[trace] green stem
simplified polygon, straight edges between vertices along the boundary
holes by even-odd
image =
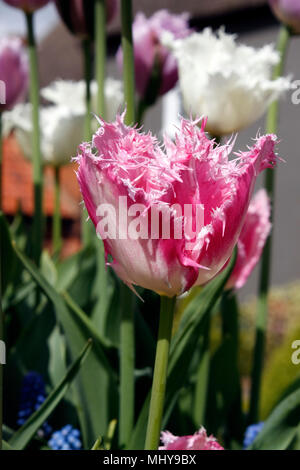
[[[119,435],[119,442],[122,447],[127,444],[131,436],[134,419],[134,370],[135,354],[134,331],[133,300],[133,295],[126,286],[122,286],[121,319],[121,362],[120,366],[121,370],[120,385],[120,412]],[[128,125],[135,123],[135,90],[134,67],[133,45],[132,38],[132,4],[131,0],[121,0],[122,39],[123,57],[123,74],[125,100],[127,107],[127,111],[125,120]]]
[[[106,56],[107,52],[106,43],[106,0],[95,0],[95,33],[96,63],[96,79],[98,87],[97,102],[97,114],[105,119],[106,115],[105,88],[106,66]],[[104,252],[104,246],[102,241],[96,239],[97,247],[97,262],[99,279],[99,284],[102,288],[102,294],[99,300],[99,307],[101,312],[104,312],[107,306],[108,297],[107,292],[107,280],[105,259]],[[101,315],[99,320],[104,320],[105,315]]]
[[[242,402],[240,376],[238,363],[239,343],[239,312],[238,301],[235,293],[231,290],[226,290],[223,294],[221,301],[222,329],[222,339],[224,346],[226,343],[227,358],[228,364],[230,364],[231,373],[230,377],[232,392],[231,390],[232,402],[227,413],[224,437],[229,448],[231,440],[241,441],[244,434],[244,419],[242,411]]]
[[[145,450],[157,450],[159,444],[164,404],[165,392],[166,388],[167,372],[169,353],[172,330],[175,303],[176,298],[161,297],[160,321],[156,353],[154,372],[152,389],[146,439]]]
[[[84,75],[86,86],[86,104],[85,127],[85,140],[90,141],[92,135],[91,124],[91,114],[92,110],[91,103],[91,92],[92,70],[92,62],[91,39],[84,39],[82,42],[83,57],[84,63]]]
[[[250,405],[248,420],[249,423],[254,423],[258,421],[260,392],[266,331],[268,311],[268,295],[270,282],[272,244],[272,235],[270,235],[266,243],[262,256],[260,277],[258,299],[258,304],[256,324],[256,334],[254,354],[252,374],[252,381]],[[274,70],[273,78],[275,79],[282,75],[284,68],[285,60],[289,42],[290,32],[286,26],[281,26],[277,47],[280,54],[280,61]],[[270,105],[266,123],[266,132],[277,134],[279,113],[279,102],[276,101]],[[275,176],[276,176],[275,169],[266,169],[265,186],[270,198],[272,210],[271,217],[272,222],[274,218]]]
[[[84,77],[86,85],[86,111],[85,118],[84,135],[85,141],[90,141],[92,136],[91,117],[92,108],[91,99],[91,92],[92,70],[92,43],[90,39],[85,39],[82,41],[82,45],[84,68]],[[83,244],[86,246],[90,244],[92,240],[92,235],[93,233],[91,223],[90,221],[87,221],[88,215],[86,209],[83,209],[81,223]]]
[[[126,285],[122,283],[121,290],[121,320],[120,349],[120,408],[119,431],[119,442],[121,447],[126,446],[130,439],[132,432],[134,421],[135,389],[134,382],[135,354],[134,329],[134,305],[132,293]]]
[[[98,86],[97,105],[97,112],[101,117],[105,118],[105,81],[106,59],[106,5],[105,0],[96,0],[95,5],[95,29],[96,39],[95,37],[96,45],[96,78]]]
[[[121,0],[122,37],[123,63],[123,74],[124,86],[125,102],[127,107],[126,120],[125,118],[126,124],[131,125],[135,123],[135,80],[134,57],[134,53],[132,35],[132,0]]]
[[[39,265],[42,250],[43,232],[43,214],[42,210],[43,188],[43,173],[41,152],[40,145],[40,133],[39,110],[39,91],[38,68],[37,50],[34,32],[33,18],[34,20],[33,13],[26,13],[27,28],[28,34],[28,44],[30,68],[30,95],[32,106],[32,115],[33,135],[32,133],[33,169],[34,197],[34,203],[33,240],[33,254],[36,264]]]
[[[210,366],[210,332],[211,320],[210,315],[208,315],[204,329],[203,334],[203,341],[201,346],[201,350],[200,363],[197,373],[195,396],[194,412],[196,424],[200,426],[205,426],[205,416],[207,407],[208,391],[209,376]]]
[[[53,220],[53,253],[55,257],[59,257],[60,252],[62,247],[62,227],[60,207],[60,167],[54,167],[55,176],[54,174],[55,197],[54,207]]]

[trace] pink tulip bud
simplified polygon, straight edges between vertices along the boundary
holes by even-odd
[[[235,266],[228,283],[227,288],[234,288],[238,289],[244,286],[248,278],[258,262],[260,258],[266,241],[271,231],[271,225],[270,218],[271,212],[270,201],[266,191],[263,189],[256,193],[249,206],[246,217],[238,242],[238,254]]]
[[[193,435],[177,437],[167,431],[161,433],[161,440],[164,445],[158,449],[160,450],[165,450],[169,451],[174,450],[225,450],[216,440],[213,436],[207,436],[206,430],[201,426],[200,430]]]
[[[164,149],[150,133],[146,134],[124,124],[124,116],[118,116],[114,123],[101,122],[101,126],[94,136],[92,142],[81,144],[77,158],[79,164],[78,179],[85,204],[99,236],[104,242],[106,256],[110,255],[113,260],[112,266],[121,279],[129,286],[138,285],[169,296],[182,294],[196,284],[204,284],[213,278],[223,267],[232,254],[242,229],[255,182],[259,173],[266,168],[273,167],[276,161],[274,147],[277,142],[276,136],[268,135],[258,138],[254,146],[246,152],[240,153],[237,159],[231,159],[233,147],[232,141],[220,147],[206,137],[205,130],[206,120],[202,120],[202,127],[198,126],[200,120],[192,121],[181,119],[180,127],[174,143],[165,136]]]
[[[299,0],[269,0],[270,5],[275,14],[279,20],[291,28],[294,33],[300,34],[300,4]]]
[[[33,12],[38,9],[43,7],[47,4],[53,0],[4,0],[5,2],[6,3],[13,7],[15,7],[23,10],[27,12]]]
[[[24,49],[21,39],[16,37],[0,38],[0,111],[10,110],[17,103],[24,99],[28,88],[28,77],[29,73],[28,66],[27,55]]]
[[[76,35],[82,38],[89,37],[93,37],[94,33],[94,20],[95,22],[94,11],[95,4],[94,0],[55,0],[58,11],[63,21],[72,34]],[[116,14],[118,6],[117,4],[117,0],[106,0],[106,6],[107,24],[113,19]]]
[[[186,12],[180,15],[171,14],[166,10],[159,10],[155,14],[147,19],[143,13],[138,13],[135,18],[133,25],[133,34],[134,48],[135,68],[136,84],[139,94],[144,98],[153,72],[154,64],[158,65],[161,84],[159,90],[160,95],[166,93],[174,87],[178,79],[177,63],[173,53],[162,44],[161,39],[166,32],[172,33],[175,38],[182,38],[188,36],[191,32],[188,26],[188,20],[189,16]],[[117,59],[120,66],[122,66],[122,50],[120,48],[117,54]]]

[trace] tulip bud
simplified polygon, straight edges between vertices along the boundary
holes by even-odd
[[[15,7],[23,10],[28,13],[31,13],[43,7],[51,1],[52,0],[4,0],[5,2],[6,3],[13,7]]]
[[[185,13],[178,15],[171,14],[166,10],[160,10],[148,19],[143,13],[138,13],[135,18],[133,25],[134,57],[135,61],[135,73],[137,90],[142,97],[145,97],[148,87],[150,83],[154,67],[158,66],[158,74],[160,77],[160,85],[158,91],[159,96],[165,94],[174,87],[178,79],[178,74],[176,61],[172,53],[162,44],[161,39],[166,32],[172,33],[175,38],[182,38],[188,36],[191,31],[188,26],[188,19],[189,15]],[[122,50],[120,48],[117,54],[117,59],[120,66],[122,66]]]
[[[11,109],[16,103],[24,99],[28,88],[28,74],[29,76],[27,56],[20,38],[15,37],[10,38],[0,38],[0,84],[1,88],[0,93],[0,112]]]
[[[300,4],[299,0],[269,0],[270,5],[274,13],[278,18],[282,22],[291,28],[292,32],[296,34],[300,34]]]
[[[95,4],[94,0],[55,0],[58,11],[63,21],[71,33],[83,39],[88,38],[92,38],[94,35],[94,10]],[[107,24],[114,18],[117,10],[117,0],[106,0],[106,6]]]

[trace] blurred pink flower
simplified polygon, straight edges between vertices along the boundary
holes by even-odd
[[[33,12],[38,9],[45,6],[47,4],[53,0],[4,0],[5,2],[6,3],[14,7],[19,8],[27,12]]]
[[[270,5],[275,14],[278,18],[281,21],[291,28],[294,33],[300,34],[300,4],[299,0],[269,0]]]
[[[94,33],[94,1],[78,0],[55,0],[58,11],[63,21],[71,33],[82,38],[87,37],[93,37]],[[116,14],[118,6],[117,0],[106,0],[106,4],[107,24],[113,19]]]
[[[114,123],[101,122],[101,127],[94,136],[92,142],[81,144],[77,158],[79,164],[78,179],[86,207],[99,235],[104,241],[106,256],[110,254],[113,260],[112,266],[121,279],[129,286],[138,285],[169,296],[182,294],[195,284],[204,284],[213,278],[223,267],[230,257],[239,237],[247,211],[256,178],[261,171],[275,164],[274,146],[276,142],[276,135],[261,136],[249,151],[239,154],[237,159],[230,159],[233,147],[232,141],[220,147],[206,137],[204,130],[207,120],[202,121],[201,129],[196,125],[200,122],[181,119],[181,125],[174,143],[165,137],[165,150],[150,133],[146,134],[124,124],[123,116],[118,116]],[[165,232],[165,221],[170,221],[171,232]],[[104,217],[104,203],[110,208]],[[120,206],[120,196],[124,199],[126,206]],[[133,232],[136,226],[140,227],[139,233]],[[156,222],[163,220],[157,229]]]
[[[161,450],[168,450],[166,451],[175,450],[225,450],[216,440],[213,436],[207,436],[206,430],[202,426],[194,435],[177,437],[167,431],[161,433],[161,440],[164,445],[158,449]]]
[[[177,61],[171,51],[162,44],[161,39],[166,32],[172,33],[175,38],[182,38],[188,36],[191,32],[188,26],[189,13],[185,13],[178,15],[172,14],[165,10],[161,10],[154,13],[149,19],[142,13],[138,13],[135,18],[133,25],[134,55],[135,59],[135,72],[137,89],[140,95],[144,97],[147,90],[155,62],[158,60],[161,83],[159,95],[166,93],[174,87],[178,79]],[[118,63],[122,66],[122,49],[120,48],[117,54]]]
[[[249,206],[246,217],[238,242],[238,254],[235,266],[226,288],[234,288],[238,289],[244,286],[247,280],[260,258],[266,241],[271,230],[271,225],[270,218],[271,212],[270,201],[268,196],[266,190],[262,189],[256,193]]]
[[[24,99],[28,88],[28,77],[29,73],[28,66],[27,55],[24,49],[21,39],[16,37],[5,37],[0,39],[0,81],[5,85],[2,90],[1,97],[0,112],[12,109],[14,105]]]

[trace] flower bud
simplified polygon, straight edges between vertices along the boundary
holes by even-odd
[[[55,0],[58,11],[63,21],[71,33],[83,39],[88,38],[93,38],[94,34],[94,24],[95,18],[94,16],[95,0]],[[106,4],[107,24],[111,21],[115,15],[117,10],[117,0],[106,0]]]
[[[300,34],[300,4],[299,0],[269,0],[270,5],[274,13],[280,21],[290,27],[293,33]]]
[[[43,7],[48,4],[51,0],[4,0],[5,2],[6,3],[13,7],[15,7],[23,10],[26,12],[31,13]]]
[[[28,88],[28,76],[29,74],[27,56],[20,38],[15,37],[7,38],[0,38],[0,112],[12,109],[14,105],[24,99]]]
[[[138,13],[135,18],[133,25],[134,57],[135,61],[135,73],[137,90],[142,97],[146,96],[147,89],[150,84],[154,67],[158,66],[158,74],[160,78],[159,94],[162,95],[172,89],[175,85],[178,79],[178,74],[176,60],[172,53],[162,44],[161,39],[166,32],[172,33],[175,38],[182,38],[188,36],[191,31],[188,26],[188,14],[184,13],[180,15],[171,14],[166,10],[161,10],[155,13],[150,18],[146,18],[143,13]],[[120,48],[116,56],[120,66],[122,65],[122,51]]]

